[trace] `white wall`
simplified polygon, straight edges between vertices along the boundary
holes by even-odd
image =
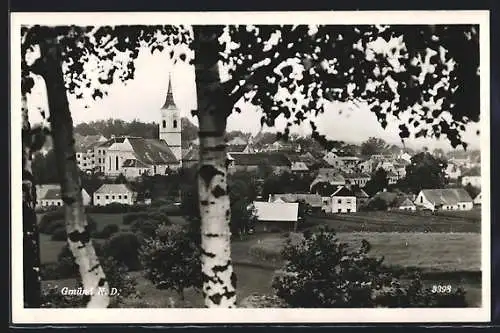
[[[356,212],[356,197],[348,197],[332,196],[331,201],[332,213],[341,213]]]
[[[111,194],[101,193],[94,193],[94,205],[99,206],[103,206],[107,205],[111,203],[117,203],[133,205],[133,193],[131,192],[125,192],[123,193],[115,193]]]
[[[463,176],[462,179],[462,186],[465,186],[470,183],[472,186],[481,188],[481,176]]]
[[[52,200],[40,199],[42,200],[36,201],[40,203],[39,207],[57,206],[63,206],[63,202],[62,199]]]

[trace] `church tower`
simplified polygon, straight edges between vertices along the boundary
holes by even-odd
[[[175,104],[172,91],[171,78],[169,74],[169,80],[167,94],[165,102],[161,110],[161,119],[159,125],[159,139],[165,141],[168,145],[179,162],[181,162],[182,157],[181,142],[181,122],[180,111]]]

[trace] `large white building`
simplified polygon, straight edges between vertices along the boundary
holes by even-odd
[[[113,203],[117,203],[130,205],[134,204],[135,200],[135,193],[128,187],[124,184],[103,184],[99,189],[94,192],[93,197],[93,202],[95,206],[104,206]]]
[[[158,174],[163,175],[177,169],[182,165],[181,134],[181,122],[180,111],[175,104],[173,97],[171,81],[169,81],[166,99],[164,104],[160,110],[160,121],[158,126],[159,140],[128,136],[119,136],[108,139],[101,136],[92,138],[92,142],[85,146],[81,144],[78,149],[77,156],[78,164],[82,170],[90,170],[100,172],[107,176],[117,176],[121,174],[128,178],[134,178],[146,174],[153,175]]]
[[[473,207],[473,200],[463,188],[450,188],[446,189],[427,189],[421,190],[414,202],[416,206],[432,210],[432,211],[439,210],[471,210]]]

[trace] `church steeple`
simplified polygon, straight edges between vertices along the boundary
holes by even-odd
[[[169,80],[167,94],[165,102],[162,108],[160,109],[177,109],[177,107],[175,104],[172,91],[171,76],[170,72],[169,74]]]

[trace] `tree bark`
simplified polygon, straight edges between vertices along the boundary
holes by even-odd
[[[36,204],[36,189],[32,169],[31,136],[31,127],[29,122],[27,102],[26,94],[23,93],[22,98],[22,166],[23,170],[22,179],[23,207],[23,267],[24,299],[24,307],[29,308],[39,308],[41,304],[41,287],[40,266],[39,235],[35,210]]]
[[[227,118],[233,109],[229,97],[224,93],[219,74],[218,62],[220,45],[217,38],[222,34],[223,26],[194,26],[194,34],[195,68],[199,127],[200,149],[200,158],[198,180],[199,202],[201,221],[202,272],[203,284],[202,288],[206,307],[213,308],[231,308],[236,306],[236,276],[232,267],[230,246],[231,234],[229,222],[231,216],[227,180],[225,133]]]
[[[37,67],[46,84],[52,137],[57,167],[60,179],[62,199],[64,203],[66,227],[69,247],[79,268],[84,290],[93,290],[94,292],[87,304],[87,308],[105,308],[109,306],[109,286],[102,268],[97,257],[91,240],[84,209],[81,191],[82,189],[78,166],[76,161],[73,132],[73,124],[69,107],[62,69],[62,59],[61,50],[57,38],[50,36],[40,42],[40,58],[41,64]]]

